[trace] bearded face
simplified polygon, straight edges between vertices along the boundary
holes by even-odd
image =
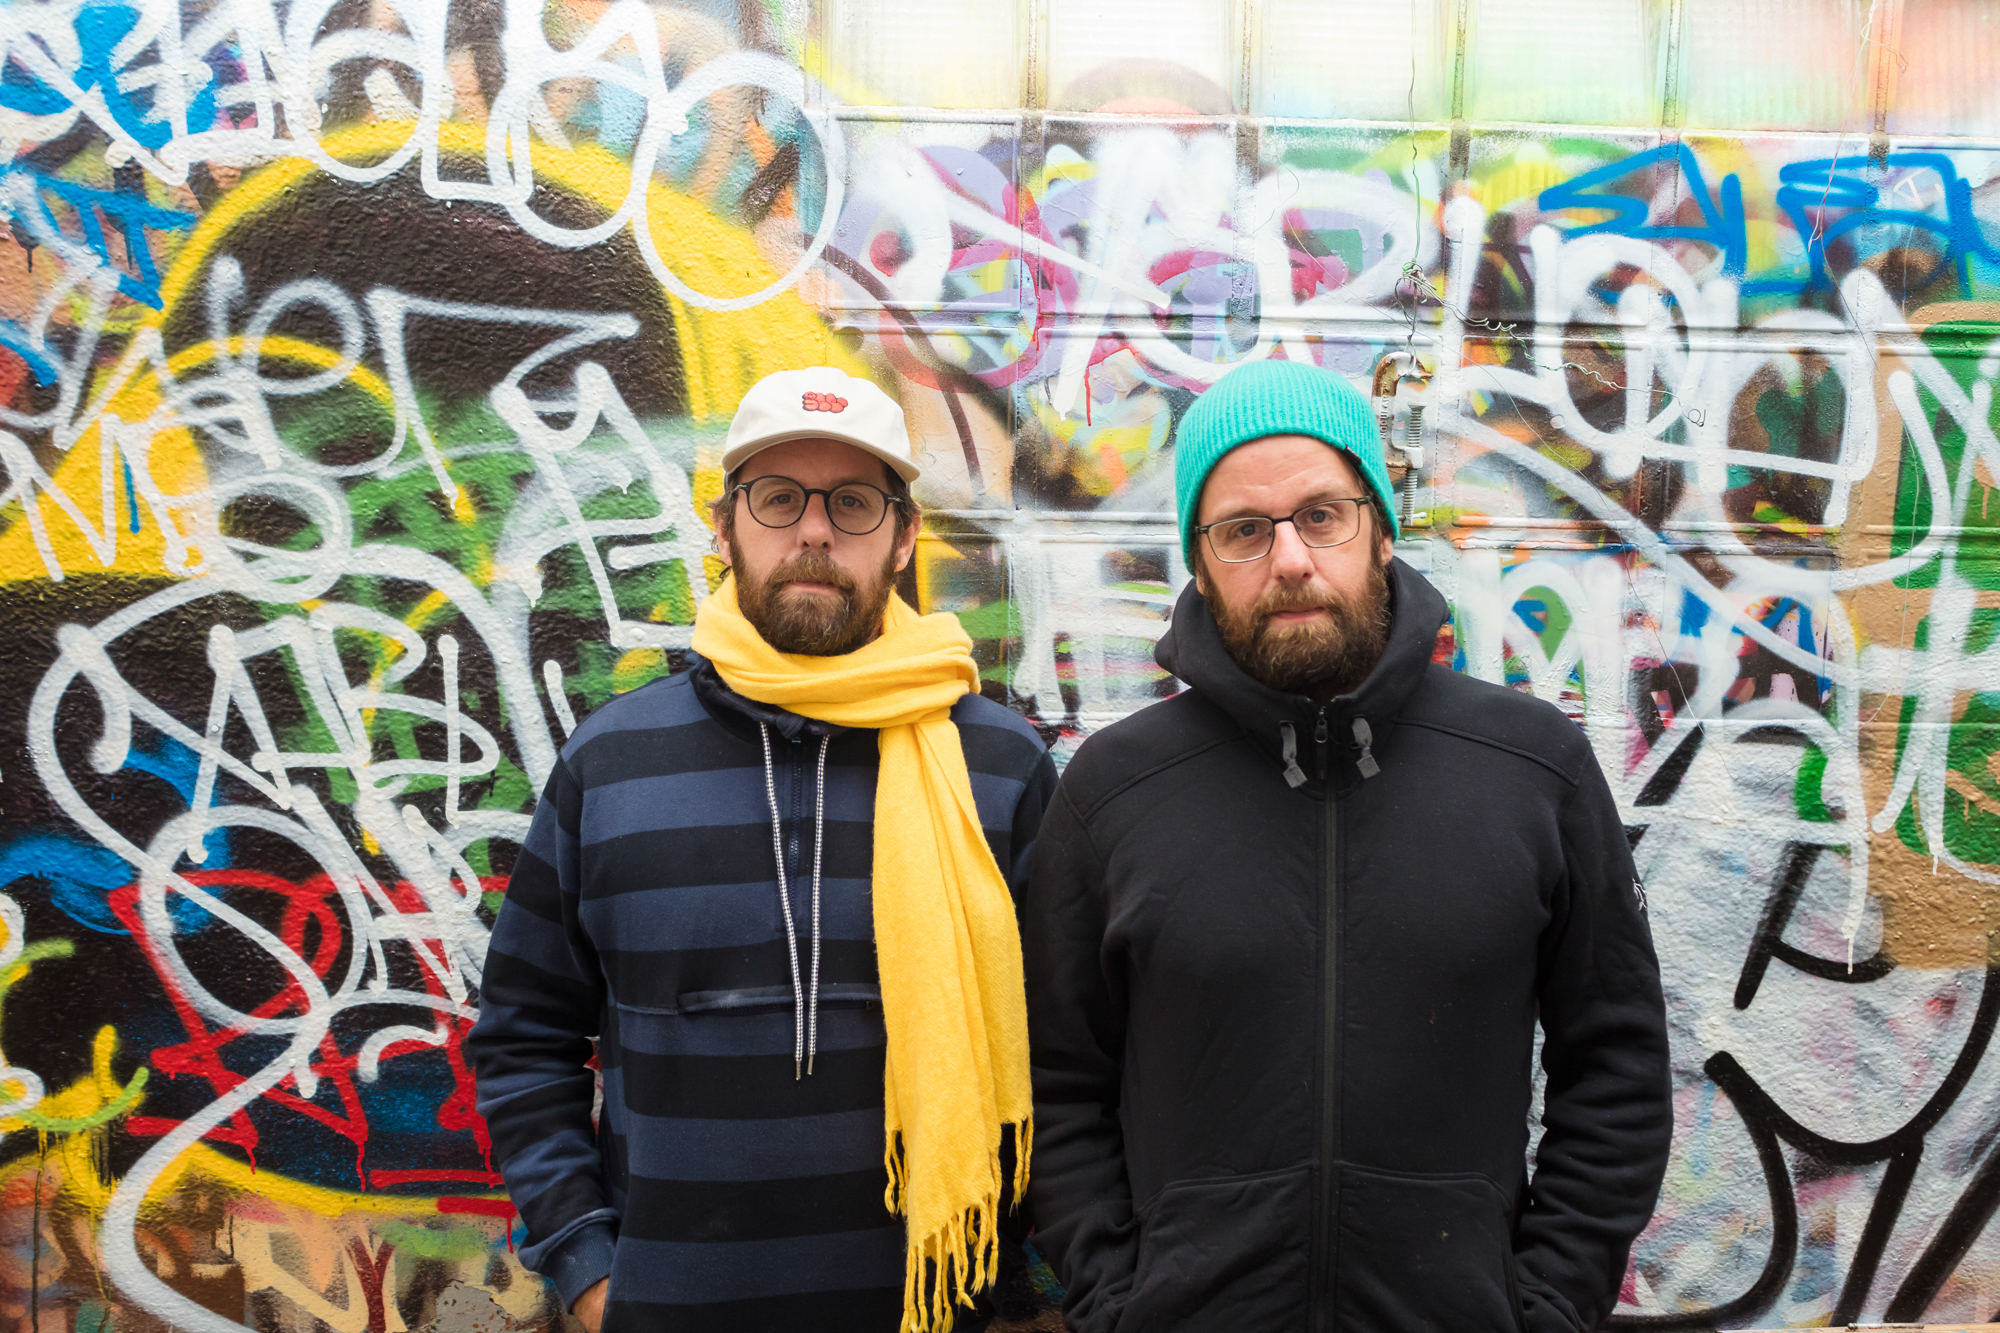
[[[1296,584],[1276,584],[1250,605],[1232,603],[1211,588],[1204,595],[1230,656],[1246,673],[1267,686],[1287,693],[1338,696],[1359,687],[1386,649],[1392,616],[1385,564],[1377,560],[1369,565],[1364,590],[1358,597]],[[1280,613],[1323,609],[1327,614],[1300,622],[1271,623]]]
[[[895,552],[878,567],[856,575],[838,564],[825,551],[809,550],[790,556],[767,571],[752,570],[733,529],[728,536],[732,568],[738,581],[739,609],[768,645],[780,652],[816,656],[839,656],[853,651],[875,638],[894,588]],[[793,584],[823,584],[827,590],[803,591]]]
[[[748,460],[715,508],[718,536],[725,543],[740,611],[769,647],[793,655],[843,656],[865,645],[880,633],[897,572],[912,560],[922,515],[894,472],[878,457],[844,441],[811,437],[766,446]],[[751,497],[762,493],[762,508]]]

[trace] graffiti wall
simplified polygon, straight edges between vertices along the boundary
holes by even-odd
[[[1677,1146],[1661,1206],[1627,1273],[1620,1322],[1663,1329],[1992,1317],[2000,1307],[2000,967],[2000,414],[2000,124],[1989,91],[2000,25],[1971,0],[1614,3],[944,0],[12,0],[0,16],[0,936],[0,1322],[33,1333],[550,1329],[562,1316],[524,1269],[463,1056],[487,934],[535,794],[578,717],[683,662],[695,609],[720,574],[698,511],[718,491],[721,434],[743,388],[768,371],[829,360],[874,376],[902,399],[926,460],[927,532],[908,595],[965,621],[992,693],[1035,721],[1063,757],[1094,728],[1172,691],[1150,652],[1184,579],[1170,505],[1173,424],[1205,387],[1249,358],[1308,359],[1375,391],[1398,466],[1411,560],[1453,601],[1443,658],[1561,705],[1589,735],[1624,808],[1666,973],[1676,1061]]]

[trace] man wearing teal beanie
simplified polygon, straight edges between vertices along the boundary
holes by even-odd
[[[1298,362],[1267,360],[1248,364],[1228,374],[1198,399],[1180,423],[1174,446],[1177,514],[1189,567],[1197,561],[1191,532],[1197,503],[1212,468],[1233,448],[1261,437],[1297,434],[1321,440],[1346,454],[1373,495],[1392,538],[1399,538],[1394,492],[1386,468],[1382,438],[1365,398],[1343,377]]]
[[[1043,823],[1021,911],[1037,1120],[1029,1202],[1036,1241],[1066,1286],[1065,1321],[1073,1333],[1360,1329],[1373,1333],[1587,1333],[1611,1312],[1665,1172],[1672,1120],[1664,1008],[1644,904],[1618,810],[1584,734],[1552,705],[1432,663],[1445,600],[1394,552],[1395,512],[1376,429],[1361,395],[1340,378],[1304,364],[1262,361],[1231,371],[1196,401],[1176,439],[1178,522],[1193,577],[1155,656],[1189,688],[1089,737],[1071,760]],[[1525,1168],[1537,1021],[1548,1080],[1533,1176]]]

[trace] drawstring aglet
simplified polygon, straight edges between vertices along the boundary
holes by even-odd
[[[806,1063],[805,1070],[807,1076],[811,1076],[813,1072],[813,1057],[809,1055]]]
[[[1353,720],[1351,729],[1358,749],[1357,767],[1364,780],[1378,775],[1381,770],[1379,763],[1372,754],[1372,731],[1366,719],[1358,717]]]
[[[1304,784],[1308,779],[1297,763],[1297,746],[1295,730],[1291,721],[1281,721],[1279,725],[1282,747],[1282,757],[1285,764],[1284,777],[1289,786],[1295,789]]]
[[[795,1081],[800,1081],[801,1077],[801,1070],[802,1066],[800,1061],[795,1056]]]

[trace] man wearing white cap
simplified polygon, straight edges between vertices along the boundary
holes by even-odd
[[[912,560],[921,518],[908,487],[918,475],[900,407],[873,384],[825,367],[767,376],[744,397],[728,434],[715,526],[732,571],[697,615],[693,669],[613,699],[576,730],[543,793],[494,929],[470,1051],[497,1163],[528,1230],[522,1254],[590,1330],[929,1330],[983,1325],[1003,1258],[999,1224],[1026,1181],[1032,1103],[1015,899],[1056,775],[1036,734],[1008,709],[981,697],[969,639],[951,615],[921,616],[894,594],[894,576]],[[592,1040],[603,1075],[602,1114],[593,1121]]]

